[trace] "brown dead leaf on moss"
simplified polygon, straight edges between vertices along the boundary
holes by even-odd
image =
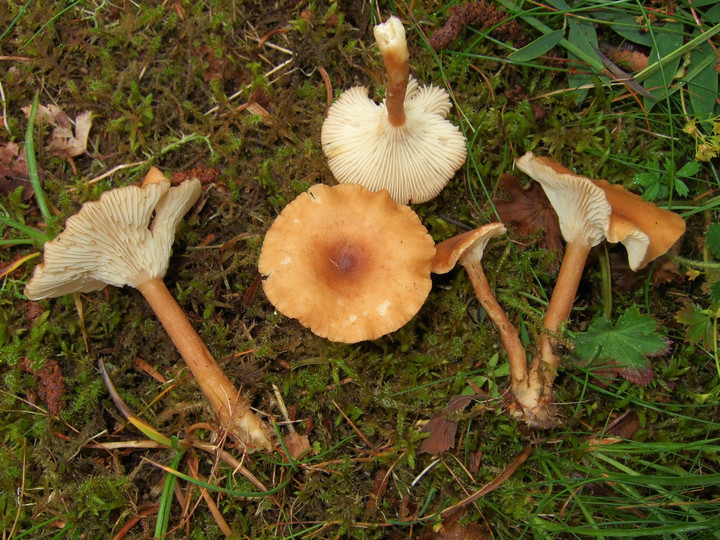
[[[19,187],[23,186],[22,197],[26,201],[31,198],[33,193],[29,178],[25,149],[19,150],[17,143],[9,142],[4,145],[0,146],[0,193],[7,195],[15,190]]]
[[[509,174],[502,174],[500,178],[500,189],[510,198],[506,200],[494,196],[493,203],[502,222],[512,226],[516,234],[523,236],[531,236],[543,229],[544,235],[538,242],[539,247],[555,253],[557,262],[561,259],[563,250],[558,219],[556,214],[539,183],[533,182],[524,188],[516,176]]]
[[[461,508],[454,511],[439,524],[426,527],[428,530],[418,537],[418,540],[483,540],[492,538],[487,528],[479,523],[470,523],[462,524],[463,519],[467,514],[466,510]]]
[[[87,148],[87,142],[92,123],[92,115],[90,111],[83,111],[75,117],[74,125],[67,114],[58,106],[52,104],[48,105],[38,105],[36,120],[37,124],[46,124],[55,127],[47,140],[47,147],[53,155],[66,159],[78,156],[86,152]],[[27,106],[22,108],[25,115],[29,117],[31,107]]]
[[[635,45],[627,43],[617,47],[610,44],[600,43],[600,49],[610,60],[621,67],[626,68],[632,72],[637,72],[641,71],[647,67],[649,58],[648,54]]]
[[[423,440],[420,446],[419,452],[434,455],[439,454],[453,448],[455,444],[455,438],[457,426],[457,421],[449,420],[447,414],[453,412],[463,410],[472,400],[472,396],[460,395],[456,395],[451,397],[449,402],[442,412],[429,420],[423,427],[421,431],[430,433],[430,437]]]

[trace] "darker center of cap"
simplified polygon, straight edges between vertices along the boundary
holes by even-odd
[[[367,265],[366,249],[361,245],[354,241],[340,240],[329,245],[326,251],[326,266],[328,275],[331,279],[346,283],[361,279],[363,272]]]

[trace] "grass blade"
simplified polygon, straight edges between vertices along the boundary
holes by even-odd
[[[47,222],[52,217],[47,206],[42,188],[40,183],[35,156],[33,133],[39,97],[39,90],[35,95],[32,104],[25,136],[25,142],[26,158],[29,178],[41,213]]]

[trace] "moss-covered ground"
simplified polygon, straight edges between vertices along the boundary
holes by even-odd
[[[224,448],[275,493],[257,497],[240,496],[258,489],[217,452],[153,447],[112,403],[97,364],[102,359],[118,392],[133,412],[165,436],[183,439],[192,424],[196,440],[213,441],[213,416],[169,338],[137,290],[112,288],[81,296],[82,320],[72,296],[30,303],[22,292],[39,256],[5,273],[0,294],[0,524],[3,538],[150,538],[159,530],[171,538],[219,538],[223,519],[235,538],[424,538],[613,537],[618,532],[708,539],[719,529],[720,465],[716,310],[706,287],[718,277],[705,267],[692,268],[665,258],[636,276],[622,263],[623,247],[600,247],[590,256],[568,330],[586,331],[610,297],[612,321],[633,305],[654,318],[671,347],[652,359],[654,379],[645,386],[599,377],[565,348],[555,391],[562,421],[554,430],[532,430],[506,415],[507,368],[497,331],[484,314],[462,269],[436,277],[424,308],[405,327],[378,340],[351,345],[330,343],[273,310],[259,286],[257,263],[264,233],[285,205],[316,182],[335,184],[320,145],[320,130],[329,100],[352,85],[366,85],[377,100],[384,92],[384,68],[372,36],[372,25],[394,12],[407,23],[413,74],[422,82],[448,87],[456,105],[449,116],[469,137],[469,160],[438,198],[414,207],[436,241],[497,218],[490,197],[496,194],[499,178],[526,149],[551,156],[581,173],[630,186],[641,164],[694,161],[695,140],[683,132],[677,93],[646,115],[631,94],[592,77],[585,98],[569,93],[564,53],[523,63],[505,63],[508,42],[541,34],[519,18],[520,35],[495,33],[493,27],[461,26],[456,40],[435,53],[426,41],[446,20],[453,5],[434,1],[399,3],[205,0],[48,2],[11,0],[0,5],[1,145],[24,147],[28,120],[22,109],[33,102],[58,105],[72,119],[85,110],[93,114],[86,152],[69,159],[53,155],[46,145],[53,127],[35,122],[34,152],[52,219],[44,219],[22,172],[2,176],[1,211],[9,218],[54,236],[82,203],[113,187],[139,182],[153,164],[174,179],[199,176],[205,193],[179,229],[166,283],[226,372],[262,414],[274,416],[287,436],[277,396],[281,397],[298,432],[308,436],[313,452],[295,464],[278,454],[244,455],[227,441]],[[488,279],[527,343],[533,343],[542,326],[542,310],[552,290],[557,261],[536,243],[543,235],[519,236],[511,233],[490,243],[484,260]],[[676,253],[705,263],[713,257],[704,242],[707,225],[717,221],[718,178],[711,160],[686,181],[690,191],[678,202],[689,227]],[[420,452],[422,425],[462,392],[475,396],[465,409],[447,416],[458,423],[453,448],[434,456]],[[208,491],[222,519],[215,517],[197,485],[180,478],[172,493],[163,489],[169,466],[230,492]],[[527,457],[495,489],[441,516],[439,512],[463,501],[510,467],[520,456]],[[37,242],[0,247],[3,268],[42,249]],[[693,324],[680,324],[676,313],[695,305]],[[28,238],[22,230],[5,225],[3,240]],[[157,529],[158,508],[170,504],[167,525]],[[621,416],[629,428],[605,432]],[[667,13],[668,5],[657,2],[648,13]],[[608,260],[612,281],[604,281],[600,270]]]

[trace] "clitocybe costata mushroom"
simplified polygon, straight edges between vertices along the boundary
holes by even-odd
[[[322,144],[331,171],[339,182],[360,184],[373,191],[387,189],[394,200],[403,204],[424,202],[433,198],[441,191],[466,159],[466,141],[459,129],[446,119],[452,105],[446,90],[432,86],[419,87],[416,81],[409,76],[409,56],[403,24],[395,17],[390,17],[388,21],[375,27],[374,33],[386,65],[388,80],[385,101],[379,105],[369,98],[367,88],[361,86],[352,88],[343,93],[330,108],[321,133]]]
[[[259,271],[264,275],[263,288],[270,302],[284,315],[295,318],[318,335],[337,342],[353,343],[378,338],[403,326],[417,313],[431,290],[430,266],[435,250],[433,240],[413,210],[391,199],[387,191],[372,192],[358,185],[346,184],[331,187],[319,184],[313,186],[285,207],[266,234],[259,260]]]
[[[201,185],[197,179],[189,180],[175,187],[156,169],[151,169],[143,186],[129,186],[111,190],[101,195],[99,200],[85,203],[79,212],[67,220],[65,230],[52,241],[45,244],[44,262],[37,266],[25,290],[26,296],[33,300],[59,296],[74,292],[88,292],[103,289],[106,285],[135,287],[143,294],[172,339],[216,413],[222,426],[246,445],[247,450],[272,448],[266,425],[250,410],[249,405],[221,369],[163,282],[176,230],[183,216],[193,205],[201,193]]]

